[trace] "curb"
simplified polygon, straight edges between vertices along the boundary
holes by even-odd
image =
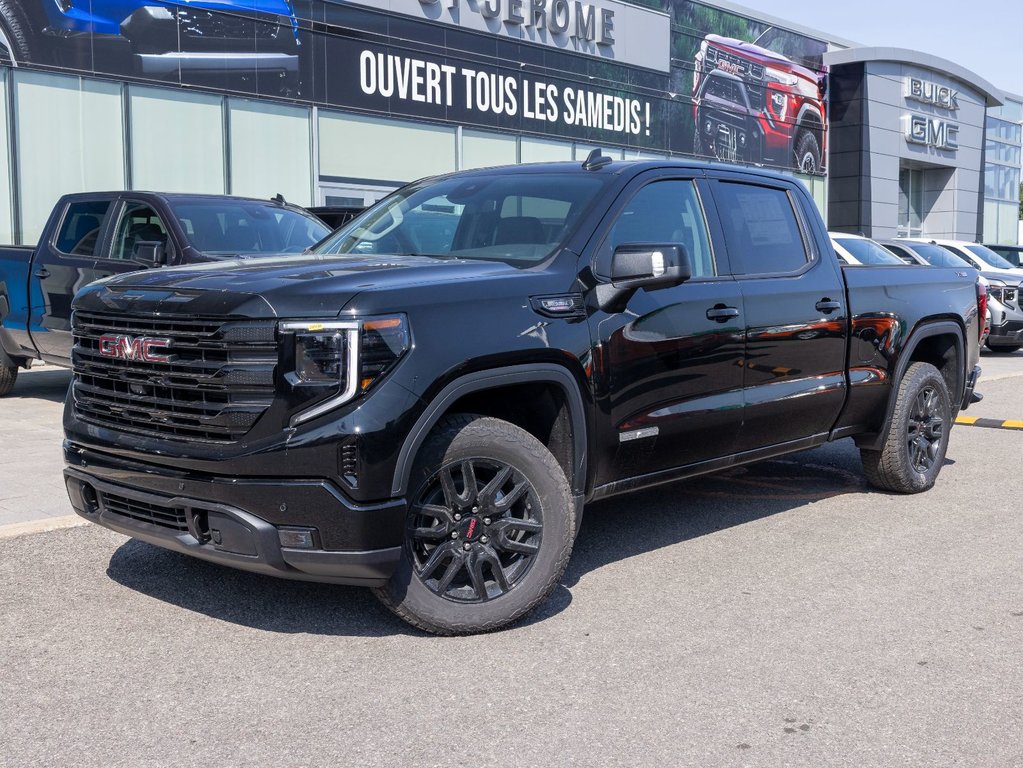
[[[76,515],[66,515],[66,516],[43,518],[43,519],[10,524],[0,526],[0,540],[15,537],[58,530],[87,525],[89,522]]]

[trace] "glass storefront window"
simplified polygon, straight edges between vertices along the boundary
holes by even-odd
[[[985,163],[985,197],[991,199],[1019,202],[1020,171],[1019,167],[1004,166],[991,163]]]
[[[517,163],[518,145],[517,137],[488,132],[465,129],[462,134],[462,169],[469,169],[511,164]]]
[[[311,204],[312,149],[310,109],[231,98],[228,102],[230,134],[230,193],[266,199],[280,193],[289,201],[303,206]]]
[[[429,176],[456,170],[456,130],[450,127],[358,116],[320,110],[319,115],[319,175],[369,182],[406,182]]]
[[[1020,166],[1021,152],[1020,147],[994,140],[988,138],[985,143],[985,152],[986,160],[990,162],[999,162],[1018,167]]]
[[[574,160],[574,149],[572,143],[541,139],[522,137],[521,142],[521,163],[569,161]]]
[[[11,72],[14,99],[16,143],[20,161],[18,184],[21,206],[21,243],[36,243],[51,210],[60,196],[72,192],[123,188],[125,184],[122,84],[20,69]],[[169,162],[177,162],[177,155],[164,142],[157,146],[152,141],[148,144],[150,153]],[[150,136],[166,136],[165,126],[160,126]]]
[[[224,118],[222,97],[171,89],[129,86],[131,117],[131,155],[133,188],[177,192],[222,194],[226,192],[224,160]]]
[[[1023,139],[1023,129],[1020,124],[1007,121],[992,117],[989,114],[987,122],[987,136],[1016,144],[1020,144]]]
[[[13,228],[12,211],[13,207],[11,170],[8,151],[9,141],[9,127],[7,121],[7,69],[0,69],[0,243],[15,243]]]

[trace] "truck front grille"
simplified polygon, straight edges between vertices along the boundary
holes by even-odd
[[[707,51],[707,61],[712,65],[743,78],[748,78],[758,81],[763,79],[765,72],[764,66],[755,62],[751,61],[719,48],[709,47]]]
[[[121,431],[178,440],[228,443],[243,437],[273,401],[277,353],[274,322],[216,318],[112,315],[77,311],[73,317],[74,347],[72,354],[74,410],[79,420]],[[141,355],[143,339],[158,340],[158,354]]]

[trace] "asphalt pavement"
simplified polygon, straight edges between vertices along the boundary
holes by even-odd
[[[550,600],[524,623],[494,635],[444,639],[423,635],[389,615],[366,590],[274,580],[203,563],[89,525],[37,533],[25,530],[65,523],[69,511],[60,478],[60,403],[68,374],[47,367],[26,373],[0,410],[0,765],[527,766],[1010,766],[1023,765],[1023,616],[1022,431],[956,426],[936,489],[909,498],[877,492],[864,484],[857,452],[848,442],[590,506],[565,578]],[[1023,419],[1023,354],[984,357],[983,401],[968,413],[994,419]]]

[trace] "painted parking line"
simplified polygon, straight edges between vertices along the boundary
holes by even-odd
[[[1019,420],[1003,420],[966,416],[958,416],[955,421],[956,424],[986,428],[1018,430],[1023,430],[1023,421]]]
[[[57,517],[49,517],[31,521],[0,525],[0,539],[11,538],[31,534],[47,532],[86,525],[89,522],[75,514]]]

